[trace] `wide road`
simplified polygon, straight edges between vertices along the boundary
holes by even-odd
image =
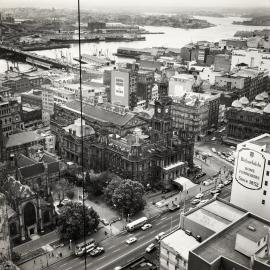
[[[101,244],[105,249],[105,253],[99,256],[94,258],[90,256],[87,256],[86,262],[88,270],[112,270],[115,266],[124,265],[129,261],[137,257],[145,252],[145,248],[151,243],[157,243],[155,240],[155,236],[161,232],[169,233],[170,231],[179,226],[180,218],[180,214],[183,210],[183,207],[176,212],[169,212],[162,215],[151,220],[151,223],[153,227],[145,231],[139,230],[132,233],[125,232],[112,238],[105,240]],[[66,258],[46,269],[55,270],[84,270],[84,258],[72,256],[67,258]],[[228,198],[230,195],[231,185],[223,188],[220,197],[223,198]],[[125,241],[135,235],[138,241],[130,245],[126,244]],[[186,202],[185,209],[186,211],[193,207],[191,203],[192,199]],[[212,198],[211,194],[203,196],[203,199]]]

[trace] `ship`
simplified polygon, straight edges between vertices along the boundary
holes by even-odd
[[[34,51],[54,49],[66,48],[70,48],[70,45],[68,44],[48,44],[44,43],[46,44],[40,44],[26,45],[19,48],[23,51]]]

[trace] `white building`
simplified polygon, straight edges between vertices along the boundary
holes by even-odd
[[[257,137],[237,145],[237,153],[234,171],[234,177],[231,195],[231,203],[236,205],[268,220],[270,220],[270,134],[264,134]]]
[[[217,72],[212,69],[214,68],[206,67],[201,71],[200,70],[199,75],[201,80],[209,82],[210,85],[214,85],[215,83],[216,76],[221,76],[225,73],[223,72]]]
[[[263,52],[262,50],[258,49],[250,49],[252,48],[245,50],[233,50],[232,54],[231,65],[231,69],[235,68],[238,64],[244,63],[248,65],[250,67],[258,67],[260,71],[261,70],[267,69],[265,70],[270,71],[270,53],[268,52]]]
[[[192,92],[192,86],[194,85],[195,81],[195,79],[193,75],[187,74],[179,74],[172,76],[169,80],[169,96],[182,96],[187,92]]]
[[[50,123],[50,116],[53,115],[54,111],[54,95],[52,90],[44,88],[42,92],[42,120],[45,125],[49,125]]]

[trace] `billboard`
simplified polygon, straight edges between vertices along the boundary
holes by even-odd
[[[243,149],[239,150],[238,155],[236,167],[235,178],[237,182],[248,189],[257,190],[261,189],[263,181],[264,171],[265,167],[265,163],[266,161],[264,156],[260,153],[253,150],[247,149]]]
[[[119,96],[124,97],[124,82],[123,78],[120,78],[116,77],[115,80],[115,96]]]

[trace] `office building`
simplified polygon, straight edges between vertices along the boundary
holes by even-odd
[[[135,70],[129,69],[119,69],[117,70],[112,70],[111,75],[111,102],[112,104],[116,104],[133,109],[137,104],[138,99],[137,98],[137,75]]]
[[[194,84],[195,84],[195,79],[193,75],[187,74],[176,74],[169,79],[169,86],[168,95],[171,96],[182,96],[187,92],[192,92]]]
[[[270,204],[270,134],[264,134],[244,142],[237,145],[237,156],[234,171],[234,179],[232,187],[231,202],[236,205],[268,220],[270,220],[270,210],[269,212]]]

